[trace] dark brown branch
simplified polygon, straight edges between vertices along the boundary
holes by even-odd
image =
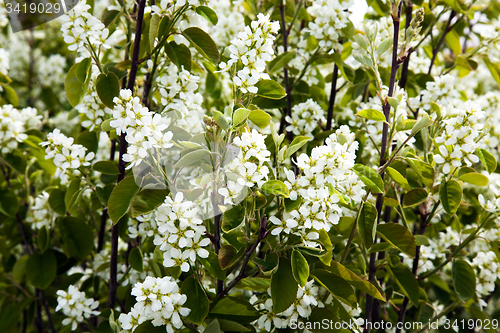
[[[127,87],[132,91],[134,90],[136,77],[139,64],[139,55],[145,4],[146,0],[139,0],[134,45],[132,56],[132,60]],[[108,308],[114,308],[116,297],[116,293],[118,285],[117,276],[118,239],[119,235],[119,222],[112,227],[111,244],[110,267],[110,278],[109,287]],[[125,166],[126,162],[123,160],[123,156],[126,152],[127,147],[127,143],[125,139],[125,133],[122,133],[120,138],[119,151],[119,169],[120,173],[118,176],[117,183],[124,179],[125,175]]]
[[[337,89],[336,90],[337,84],[339,68],[335,63],[332,77],[331,88],[328,111],[327,112],[327,116],[326,131],[331,130],[333,117],[334,107],[336,97]]]
[[[218,256],[221,246],[221,225],[222,213],[219,208],[218,203],[219,205],[219,199],[217,193],[212,193],[212,199],[211,197],[213,207],[214,217],[214,234],[210,238],[214,246],[215,252]],[[221,293],[223,289],[223,281],[217,278],[217,294]]]
[[[399,85],[401,88],[405,88],[407,80],[409,65],[410,57],[412,52],[411,48],[408,52],[408,53],[403,62],[400,81],[399,80]],[[407,31],[411,23],[412,17],[413,4],[410,0],[406,0],[405,3],[405,31]]]
[[[404,323],[406,313],[409,302],[408,296],[404,298],[404,299],[398,315],[398,323]],[[417,276],[418,269],[420,257],[420,252],[421,246],[416,246],[416,253],[415,257],[413,261],[412,272],[415,277]],[[427,214],[421,214],[421,219],[419,229],[419,235],[423,235],[425,232],[427,220]],[[402,329],[397,326],[396,333],[400,333]]]
[[[397,9],[393,2],[392,15],[394,28],[394,32],[392,56],[392,63],[389,87],[388,96],[392,97],[394,92],[396,76],[399,65],[398,56],[398,45],[400,22],[402,6],[402,1],[400,1]],[[388,143],[388,134],[389,128],[388,123],[390,119],[390,109],[391,107],[387,100],[386,100],[383,106],[383,110],[386,120],[383,125],[380,160],[379,165],[382,166],[386,163],[385,157]],[[372,295],[367,295],[366,299],[365,316],[365,323],[371,322],[372,317],[373,299]],[[376,264],[376,252],[370,254],[369,271],[369,281],[375,282]],[[380,222],[383,205],[383,193],[377,195],[376,205],[377,213],[377,226]],[[370,333],[370,327],[365,325],[364,330],[365,333]],[[384,172],[380,175],[384,180]],[[376,238],[375,236],[374,242],[376,242]]]
[[[227,295],[230,290],[243,278],[246,276],[246,269],[252,255],[256,250],[260,242],[265,239],[269,232],[267,229],[267,216],[264,216],[260,222],[259,233],[258,238],[246,252],[246,255],[243,263],[239,273],[236,277],[222,292],[218,292],[218,297],[222,296]]]
[[[453,9],[451,12],[445,28],[436,48],[433,49],[433,54],[432,58],[431,63],[428,70],[428,74],[430,74],[432,70],[435,60],[444,42],[446,36],[449,31],[451,31],[450,26],[451,22],[456,15],[456,13]]]

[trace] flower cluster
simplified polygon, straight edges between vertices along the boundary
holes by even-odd
[[[303,243],[307,246],[317,247],[316,241],[319,237],[318,231],[322,229],[328,231],[332,224],[337,224],[341,216],[342,210],[339,203],[349,201],[360,202],[365,194],[362,183],[352,169],[355,163],[356,153],[359,144],[354,139],[354,135],[347,126],[342,126],[327,139],[325,145],[313,148],[311,155],[301,154],[297,160],[297,164],[302,173],[296,178],[294,172],[284,169],[288,180],[285,183],[290,190],[290,200],[300,200],[298,207],[289,212],[285,212],[281,220],[274,216],[269,219],[277,227],[271,231],[273,235],[286,234],[284,235],[294,234],[302,238]]]
[[[185,317],[190,313],[190,309],[181,306],[187,301],[186,295],[179,293],[179,288],[175,280],[171,277],[155,278],[148,276],[143,283],[136,283],[131,293],[135,297],[137,302],[128,314],[120,313],[119,320],[123,329],[132,332],[142,323],[148,320],[152,320],[152,325],[157,326],[166,325],[166,332],[172,333],[183,328],[183,323],[181,317]]]
[[[250,132],[245,132],[239,137],[235,137],[232,144],[239,149],[237,156],[228,164],[226,174],[227,178],[226,187],[218,189],[218,193],[224,197],[224,204],[233,204],[236,198],[240,198],[242,194],[246,194],[246,188],[250,188],[256,185],[260,187],[268,180],[269,168],[264,164],[270,161],[270,152],[267,148],[265,142],[265,136],[260,134],[255,129]]]
[[[184,129],[193,134],[198,133],[202,131],[201,120],[204,114],[202,106],[203,98],[201,94],[197,92],[200,77],[192,74],[183,68],[180,71],[176,65],[170,64],[166,69],[165,73],[159,76],[157,83],[160,91],[161,99],[161,105],[164,106],[162,114],[173,111],[181,115],[180,119],[176,119],[176,125]]]
[[[335,49],[342,50],[342,44],[339,43],[339,40],[341,29],[345,28],[349,22],[349,12],[346,10],[354,4],[351,0],[339,1],[334,2],[326,0],[312,0],[312,4],[307,8],[307,12],[312,16],[315,17],[314,21],[309,22],[309,27],[308,31],[318,40],[319,46],[329,49],[332,53]]]
[[[439,164],[443,164],[443,173],[448,174],[452,171],[452,166],[456,168],[462,166],[462,159],[469,168],[474,163],[479,162],[479,158],[474,154],[479,145],[477,142],[480,137],[481,131],[484,125],[485,113],[473,105],[466,103],[465,108],[461,109],[457,108],[453,109],[453,114],[448,116],[443,120],[444,128],[440,136],[435,139],[439,153],[434,155],[434,161]]]
[[[472,262],[473,267],[477,268],[477,273],[476,278],[477,282],[476,291],[479,296],[484,295],[488,295],[494,291],[495,287],[495,283],[500,275],[500,263],[494,251],[489,251],[487,252],[479,252]]]
[[[92,7],[84,3],[79,3],[67,14],[62,16],[62,20],[66,22],[60,27],[63,34],[64,41],[69,44],[68,49],[73,51],[78,50],[85,50],[87,45],[93,47],[109,49],[111,47],[105,42],[109,34],[109,31],[101,21],[87,11]]]
[[[17,147],[18,143],[23,141],[28,137],[24,132],[29,129],[38,127],[41,123],[42,116],[37,115],[37,110],[33,108],[28,107],[21,110],[20,111],[11,105],[2,105],[0,108],[0,148],[2,153],[7,153]]]
[[[257,93],[258,89],[255,85],[260,79],[270,79],[269,75],[265,73],[266,67],[266,61],[270,61],[274,53],[273,44],[275,38],[274,34],[277,33],[280,27],[277,21],[269,22],[269,15],[265,15],[261,13],[257,17],[258,21],[253,21],[250,26],[246,26],[244,30],[238,34],[238,38],[233,39],[229,47],[230,55],[230,60],[226,63],[221,61],[220,66],[221,71],[229,71],[233,65],[241,64],[243,68],[239,70],[233,78],[234,84],[239,87],[243,93]]]
[[[131,162],[127,167],[127,169],[137,166],[148,156],[148,151],[153,148],[168,148],[172,146],[171,139],[173,135],[170,131],[164,132],[168,125],[168,119],[164,118],[159,114],[152,112],[141,104],[139,97],[132,97],[132,92],[127,89],[122,89],[119,96],[114,98],[115,107],[112,112],[113,119],[109,125],[116,129],[118,135],[125,133],[125,138],[128,143],[127,152],[123,157],[124,162]]]
[[[273,313],[273,300],[270,298],[259,304],[260,310],[265,313],[255,322],[256,327],[261,330],[263,329],[267,332],[271,332],[272,325],[279,329],[287,328],[291,322],[296,322],[299,317],[304,318],[308,318],[312,311],[312,306],[323,306],[323,304],[320,300],[318,286],[314,285],[314,280],[311,280],[306,283],[304,287],[298,285],[297,295],[296,299],[287,310],[277,314]],[[270,297],[270,290],[267,291]],[[256,301],[255,297],[252,301]]]
[[[61,133],[59,129],[56,129],[47,135],[47,141],[41,143],[40,146],[46,146],[46,159],[52,159],[57,168],[55,173],[55,177],[59,177],[64,184],[68,181],[68,175],[67,173],[68,169],[77,169],[81,166],[89,166],[91,160],[93,160],[95,156],[94,152],[86,153],[87,149],[83,145],[73,143],[74,139],[71,137],[67,137]]]
[[[180,267],[183,272],[188,272],[190,268],[190,264],[194,264],[197,256],[204,258],[208,257],[208,251],[203,248],[209,245],[210,240],[204,237],[206,230],[202,220],[198,216],[198,208],[192,201],[184,200],[183,192],[178,192],[173,200],[169,197],[166,198],[164,203],[155,210],[155,219],[157,227],[157,231],[153,241],[155,245],[160,246],[160,250],[164,251],[163,256],[164,260],[162,264],[166,267],[172,267],[176,266]]]
[[[92,91],[90,94],[85,96],[82,102],[75,107],[75,108],[79,113],[84,115],[85,120],[81,123],[83,127],[87,128],[91,131],[93,130],[103,122],[103,118],[106,114],[110,114],[112,111],[103,104],[98,96],[96,91]]]
[[[436,76],[434,81],[430,81],[426,83],[426,90],[421,91],[421,95],[410,99],[409,104],[414,108],[422,108],[427,111],[431,111],[431,101],[436,103],[441,107],[444,114],[456,107],[458,107],[462,102],[460,99],[460,94],[456,88],[456,78],[450,74],[440,76]],[[435,117],[435,114],[431,114],[431,117]]]
[[[313,100],[309,98],[306,102],[298,104],[292,107],[292,117],[286,116],[286,120],[289,124],[286,128],[287,131],[291,132],[295,135],[311,136],[314,129],[316,129],[319,123],[325,123],[324,112],[322,108]]]
[[[57,291],[58,299],[57,297],[58,304],[55,310],[56,311],[62,310],[67,317],[61,323],[66,326],[71,324],[71,329],[75,331],[79,323],[93,315],[99,315],[101,312],[94,310],[99,306],[99,302],[85,296],[84,292],[79,291],[77,287],[70,285],[68,291],[60,290]]]
[[[31,213],[26,219],[27,222],[31,223],[34,229],[39,229],[45,226],[45,227],[49,228],[51,226],[52,222],[57,215],[50,207],[48,202],[49,198],[49,193],[43,190],[34,200],[34,204],[30,206],[31,210]]]

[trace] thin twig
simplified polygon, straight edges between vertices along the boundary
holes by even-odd
[[[451,31],[450,26],[451,22],[457,13],[453,10],[451,12],[445,28],[436,48],[433,49],[433,56],[428,70],[428,74],[431,74],[432,69],[436,58],[444,42],[446,36],[449,31]]]
[[[408,53],[403,62],[400,81],[399,80],[399,85],[401,88],[405,88],[408,74],[410,57],[412,52],[411,48]],[[405,27],[406,31],[407,31],[410,25],[412,19],[412,15],[413,5],[411,1],[412,0],[406,0],[405,3]]]
[[[326,131],[331,130],[332,126],[333,114],[337,90],[336,89],[338,77],[339,68],[338,67],[335,63],[332,78],[331,89],[329,101],[329,105],[327,113],[327,118]]]
[[[219,292],[217,296],[222,296],[227,295],[230,290],[243,278],[245,277],[246,273],[246,269],[252,255],[255,251],[262,240],[265,239],[269,232],[267,229],[267,217],[268,216],[264,215],[260,222],[259,234],[257,240],[252,244],[251,248],[246,251],[246,255],[243,263],[239,273],[233,281],[221,292]]]

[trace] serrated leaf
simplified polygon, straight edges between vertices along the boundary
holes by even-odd
[[[127,212],[131,205],[134,198],[139,191],[140,187],[136,183],[134,176],[128,176],[118,183],[111,194],[108,203],[108,213],[114,225],[127,213]]]
[[[200,15],[207,19],[208,21],[214,25],[217,25],[218,21],[218,18],[216,12],[210,8],[206,6],[197,6],[196,8],[196,12]]]
[[[460,299],[465,302],[474,296],[476,292],[476,276],[474,270],[469,263],[462,259],[458,259],[453,261],[452,268],[453,284],[454,282],[455,289]]]
[[[114,163],[110,161],[99,161],[93,164],[92,168],[93,170],[104,174],[113,175],[117,175],[120,173],[117,165]]]
[[[296,57],[296,52],[295,50],[291,50],[278,55],[272,60],[268,63],[268,71],[270,74],[276,72],[281,69],[287,64]]]
[[[402,252],[413,258],[416,253],[416,242],[415,238],[411,232],[405,227],[399,224],[393,223],[384,223],[377,226],[377,231],[378,235],[398,249]]]
[[[276,180],[270,180],[268,181],[262,185],[261,189],[264,194],[268,195],[270,194],[279,196],[287,198],[289,197],[289,192],[288,188],[282,181]]]
[[[489,174],[494,173],[497,167],[497,162],[495,158],[490,152],[485,149],[481,148],[482,149],[478,149],[477,154],[482,164],[488,172]]]
[[[396,170],[390,167],[388,167],[387,166],[386,171],[391,178],[401,187],[406,191],[410,191],[412,189],[411,188],[408,182],[405,177],[404,177]]]
[[[307,282],[309,275],[309,267],[307,262],[303,255],[297,250],[293,250],[291,257],[291,264],[293,276],[298,284],[304,287]]]
[[[410,269],[403,264],[397,264],[396,266],[390,267],[390,269],[394,275],[398,284],[402,290],[405,294],[416,307],[419,303],[420,294],[420,290],[419,285],[417,280]]]
[[[380,121],[385,122],[386,120],[385,116],[381,111],[374,109],[364,109],[355,114],[357,115],[356,116],[364,118],[369,120]]]
[[[120,83],[118,78],[116,74],[112,72],[106,74],[102,73],[97,77],[96,82],[96,90],[99,97],[103,104],[112,109],[114,105],[113,99],[119,95],[120,91]]]
[[[290,261],[283,257],[279,258],[279,263],[277,271],[273,275],[271,279],[271,295],[273,303],[273,309],[274,313],[279,313],[289,308],[291,304],[295,301],[297,295],[298,285],[293,276],[293,273]]]
[[[277,82],[273,80],[261,80],[255,85],[258,89],[257,95],[263,97],[270,99],[280,99],[286,96],[286,93],[284,88]]]
[[[191,321],[196,324],[201,324],[209,313],[209,301],[205,291],[199,281],[192,276],[191,276],[182,283],[181,293],[186,295],[187,299],[183,306],[192,309],[188,316]]]
[[[130,252],[129,254],[128,261],[131,267],[137,271],[139,272],[143,272],[144,271],[143,256],[141,251],[139,247],[134,247]]]
[[[28,280],[31,284],[37,288],[42,289],[46,289],[52,282],[55,279],[57,271],[57,263],[56,258],[52,250],[48,250],[41,254],[36,253],[32,255],[27,259],[26,266],[26,275]]]
[[[404,208],[413,207],[418,205],[426,200],[428,196],[428,194],[426,190],[422,188],[416,188],[404,194],[403,202],[403,206]]]
[[[376,170],[361,164],[355,164],[353,169],[361,180],[372,192],[377,193],[383,193],[384,189],[384,185],[383,181],[381,177]]]
[[[373,244],[376,233],[376,224],[377,212],[375,206],[369,202],[365,202],[362,207],[359,215],[358,222],[358,228],[359,234],[364,245],[368,248],[372,246]]]
[[[257,126],[262,129],[266,128],[270,123],[271,121],[271,116],[266,112],[262,110],[252,110],[248,116],[248,119],[252,121]]]
[[[182,32],[182,34],[200,54],[215,64],[219,64],[219,52],[217,46],[210,36],[206,32],[201,29],[197,27],[189,27]]]
[[[443,181],[440,186],[439,194],[442,205],[446,212],[451,215],[455,214],[461,202],[463,193],[462,188],[459,183],[453,180]]]

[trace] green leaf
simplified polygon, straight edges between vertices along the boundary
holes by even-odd
[[[116,74],[112,72],[108,72],[107,74],[102,73],[97,77],[96,82],[96,90],[99,97],[103,104],[110,108],[114,108],[114,104],[113,99],[119,95],[120,91],[120,83],[118,78]]]
[[[151,17],[150,21],[149,34],[149,38],[150,52],[153,49],[156,38],[158,34],[158,29],[160,24],[160,20],[161,18],[158,14],[154,13]]]
[[[385,302],[386,301],[384,297],[376,287],[370,282],[361,278],[353,272],[348,269],[341,264],[333,260],[330,269],[332,272],[351,284],[355,288],[360,290],[376,298]]]
[[[273,80],[261,80],[255,85],[258,89],[257,95],[265,98],[278,100],[286,96],[286,93],[284,88],[277,82]]]
[[[48,287],[56,277],[57,269],[57,263],[55,255],[52,250],[48,250],[41,254],[34,254],[30,256],[27,260],[26,265],[26,275],[29,282],[35,287],[40,289],[44,289]]]
[[[211,321],[210,324],[208,324],[204,331],[204,333],[223,333],[220,328],[220,325],[217,319],[215,319]]]
[[[293,154],[305,145],[311,138],[312,137],[302,136],[295,136],[292,142],[288,147],[286,153],[286,159],[290,158]]]
[[[452,268],[453,284],[454,282],[455,289],[460,299],[465,302],[474,296],[476,291],[476,276],[474,270],[469,263],[462,259],[458,259],[453,261]]]
[[[220,249],[218,254],[218,258],[221,269],[225,270],[231,266],[236,262],[239,257],[238,252],[233,246],[229,245],[223,245]]]
[[[218,21],[218,18],[216,12],[210,8],[206,6],[199,6],[197,7],[196,8],[196,12],[200,15],[207,19],[208,21],[214,25],[217,25]]]
[[[16,107],[18,106],[19,100],[16,91],[10,86],[6,84],[2,83],[0,83],[0,87],[4,89],[0,93],[1,96],[2,94],[7,101],[7,102]]]
[[[18,210],[18,200],[16,195],[12,190],[8,189],[3,189],[5,190],[0,190],[0,213],[1,213],[8,216],[14,217],[16,214]]]
[[[448,45],[453,52],[457,56],[461,54],[462,49],[460,41],[460,36],[456,31],[452,29],[446,34],[445,35],[445,39]]]
[[[249,121],[250,120],[256,125],[260,128],[263,129],[267,127],[271,121],[271,117],[267,112],[260,110],[252,110],[248,116]]]
[[[21,174],[24,174],[27,166],[27,160],[25,156],[21,151],[17,149],[13,149],[12,151],[6,154],[4,154],[4,158],[7,163],[15,170]]]
[[[396,170],[390,167],[387,167],[385,171],[386,171],[393,180],[402,188],[406,191],[410,191],[412,189],[411,188],[408,182],[405,177],[404,177]]]
[[[420,295],[420,290],[419,285],[417,280],[410,269],[403,264],[397,264],[396,266],[390,267],[390,269],[394,275],[399,286],[403,292],[409,299],[414,305],[418,307]]]
[[[423,113],[423,115],[412,128],[411,134],[413,135],[417,134],[420,130],[432,124],[432,121],[426,113]]]
[[[208,162],[211,153],[209,150],[205,149],[197,149],[199,150],[192,151],[183,156],[174,166],[174,168],[178,168],[192,166],[192,165],[199,166],[200,166],[203,160],[205,160]]]
[[[494,173],[497,167],[497,162],[495,158],[490,152],[485,149],[480,148],[482,149],[478,149],[477,154],[482,164],[488,172],[489,174]]]
[[[194,323],[199,325],[203,323],[209,312],[209,301],[204,289],[198,280],[191,276],[182,283],[181,293],[186,295],[187,299],[183,306],[191,309],[188,318]]]
[[[49,234],[46,226],[45,225],[38,231],[37,238],[37,245],[41,252],[43,252],[48,248],[49,242]]]
[[[217,46],[210,36],[206,32],[201,29],[197,27],[191,27],[184,30],[182,34],[200,54],[215,64],[219,64],[219,52]]]
[[[418,205],[426,200],[428,196],[428,194],[426,190],[422,188],[416,188],[404,194],[403,202],[403,206],[404,208],[417,206]]]
[[[51,191],[49,197],[48,201],[50,208],[60,215],[65,215],[66,211],[65,200],[65,192],[57,188]]]
[[[296,57],[296,52],[297,51],[293,50],[292,51],[288,51],[277,56],[272,60],[268,63],[268,73],[271,74],[276,72],[281,69]]]
[[[351,285],[341,277],[326,270],[318,269],[311,272],[311,276],[313,276],[317,282],[324,286],[324,287],[340,301],[351,307],[357,307],[356,295]]]
[[[91,252],[94,246],[94,236],[92,231],[88,225],[83,221],[74,217],[67,216],[58,219],[58,224],[61,235],[61,239],[67,248],[70,255],[75,257],[78,259],[85,259]]]
[[[273,303],[273,310],[275,314],[287,310],[297,297],[298,285],[293,276],[292,267],[290,261],[283,257],[280,257],[277,271],[271,276],[271,295]]]
[[[296,282],[303,287],[307,282],[309,274],[309,267],[307,261],[301,253],[297,250],[293,250],[291,257],[291,264],[293,276]]]
[[[411,232],[405,227],[399,224],[393,223],[385,223],[377,225],[377,231],[378,235],[398,249],[402,252],[413,258],[416,252],[416,242],[415,238]]]
[[[386,120],[385,116],[381,111],[374,109],[365,109],[360,111],[355,115],[369,120],[380,121],[385,122]]]
[[[230,130],[230,126],[226,118],[221,112],[214,110],[213,111],[213,116],[215,121],[219,127],[226,131]]]
[[[142,215],[148,214],[154,210],[162,204],[167,196],[169,192],[164,189],[144,189],[138,193],[133,200],[131,205],[131,209],[132,217],[136,217]]]
[[[358,229],[360,237],[364,245],[368,248],[372,246],[373,244],[376,233],[376,226],[377,212],[375,206],[369,202],[365,202],[362,207],[358,219]]]
[[[266,195],[271,195],[269,194],[280,196],[286,198],[290,197],[289,196],[289,192],[288,188],[282,181],[276,180],[270,180],[263,184],[261,188],[262,192]]]
[[[225,273],[220,266],[217,254],[211,251],[209,251],[209,256],[206,258],[198,258],[198,259],[205,268],[214,278],[218,279],[223,280],[227,277]]]
[[[270,253],[266,254],[265,260],[260,258],[254,258],[253,261],[260,267],[263,272],[270,272],[274,271],[277,267],[279,262],[279,258],[276,253]]]
[[[190,49],[186,45],[182,44],[178,44],[174,41],[170,42],[165,45],[165,50],[168,56],[177,67],[181,70],[182,66],[186,71],[191,71],[192,67],[192,57]]]
[[[245,325],[255,320],[261,316],[260,312],[259,312],[248,302],[242,299],[236,298],[237,297],[226,296],[218,301],[212,308],[208,316],[212,318],[225,319],[235,321],[241,324]]]
[[[251,330],[244,326],[236,322],[223,319],[216,319],[219,323],[220,329],[224,332],[252,332]]]
[[[239,226],[243,222],[245,215],[245,207],[242,205],[236,205],[224,212],[222,219],[222,227],[223,231],[227,232]]]
[[[472,173],[468,173],[461,175],[458,179],[460,180],[474,185],[481,186],[486,186],[490,183],[488,177],[482,174],[475,172],[470,172]]]
[[[236,110],[233,115],[233,128],[239,127],[245,123],[251,111],[247,109],[243,108],[240,108]]]
[[[319,231],[319,241],[323,246],[325,251],[327,252],[323,255],[319,257],[320,261],[325,264],[325,265],[330,266],[332,259],[332,254],[333,246],[330,238],[328,232],[325,231],[327,230],[321,229]]]
[[[433,167],[429,164],[419,159],[413,158],[407,158],[406,160],[415,173],[418,175],[424,185],[429,188],[432,188],[433,182],[434,184],[434,179],[435,175]]]
[[[376,170],[361,164],[355,164],[353,169],[361,180],[372,192],[377,193],[383,193],[384,189],[384,183],[381,177]]]
[[[469,307],[469,309],[476,319],[482,320],[482,323],[491,323],[492,321],[490,317],[487,314],[480,310],[480,309],[477,305],[473,304],[473,305]],[[498,327],[497,325],[486,325],[482,324],[484,325],[482,329],[486,332],[489,333],[498,333],[496,328],[495,327],[499,328]]]
[[[87,58],[78,63],[73,65],[66,76],[65,81],[65,87],[66,95],[70,104],[74,107],[80,103],[81,99],[85,96],[90,80],[90,76],[91,66],[89,65],[87,74],[86,75],[86,79],[83,83],[79,80],[84,76],[81,73],[81,68],[79,69],[80,62],[81,63],[85,64]],[[86,67],[82,65],[82,68]],[[80,79],[77,77],[80,76]]]
[[[144,270],[143,256],[141,251],[139,247],[134,247],[130,252],[129,254],[128,261],[131,267],[137,271],[139,272],[143,272]]]
[[[459,183],[453,180],[443,181],[440,186],[439,194],[442,205],[446,212],[451,215],[455,214],[457,210],[460,205],[462,198],[462,192],[463,194],[462,188]]]
[[[97,133],[93,131],[86,130],[81,132],[78,136],[75,141],[75,144],[80,144],[86,148],[87,148],[87,152],[86,153],[92,152],[96,153],[98,148],[98,142]]]
[[[165,333],[166,330],[164,325],[160,326],[152,326],[154,325],[150,322],[152,321],[146,321],[138,326],[134,331],[134,333]]]
[[[126,214],[128,210],[131,205],[134,198],[139,191],[139,187],[136,183],[134,176],[128,176],[118,183],[112,192],[108,201],[108,213],[114,225]]]
[[[262,292],[266,292],[269,288],[271,285],[271,280],[267,278],[253,277],[249,277],[241,279],[235,287],[236,288],[242,289]]]
[[[369,253],[383,252],[393,248],[395,247],[390,243],[386,242],[380,242],[382,243],[377,243],[372,246],[369,251]]]
[[[110,161],[99,161],[93,164],[92,168],[93,170],[104,174],[113,175],[117,175],[120,173],[117,165],[114,163]]]
[[[75,73],[77,78],[81,84],[84,84],[87,79],[87,76],[89,72],[92,62],[91,58],[84,58],[79,64],[78,62],[78,66],[76,69],[76,73]]]

